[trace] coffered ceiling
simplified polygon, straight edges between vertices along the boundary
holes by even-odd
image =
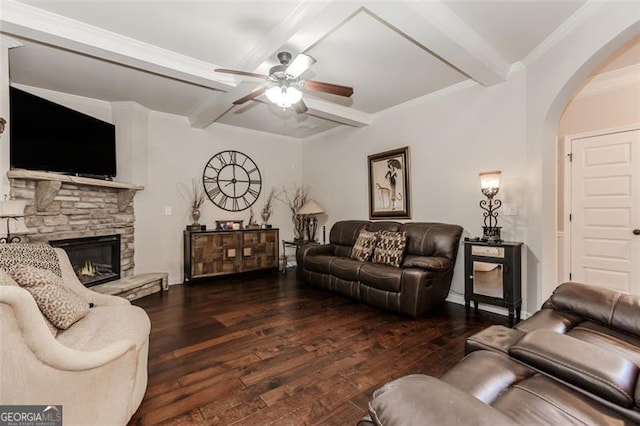
[[[134,101],[150,109],[188,117],[192,127],[203,128],[216,122],[294,137],[303,138],[341,125],[363,127],[372,123],[378,113],[420,97],[445,94],[475,84],[490,86],[507,80],[509,73],[535,59],[538,53],[557,39],[592,6],[584,1],[375,1],[371,2],[349,1],[113,1],[1,0],[0,31],[23,45],[10,49],[10,77],[12,82],[107,101]],[[354,87],[354,95],[350,98],[304,91],[304,100],[310,111],[297,115],[290,108],[284,111],[262,96],[237,107],[232,102],[254,90],[263,81],[214,72],[215,68],[230,68],[265,74],[278,63],[276,53],[283,50],[310,55],[318,61],[301,77]]]

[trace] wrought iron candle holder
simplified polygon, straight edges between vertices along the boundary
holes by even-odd
[[[485,200],[481,200],[479,204],[484,211],[483,214],[484,219],[483,234],[482,240],[490,242],[501,242],[501,227],[497,226],[498,222],[498,210],[502,204],[501,200],[495,198],[499,191],[499,184],[501,171],[492,171],[482,172],[479,174],[481,182],[481,191],[488,198]]]

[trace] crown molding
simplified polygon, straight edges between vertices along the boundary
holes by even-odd
[[[194,84],[219,90],[229,90],[234,86],[232,78],[214,72],[216,65],[146,43],[25,4],[12,0],[2,0],[2,13],[0,21],[4,33],[37,41],[124,65]]]
[[[569,34],[578,26],[582,23],[598,9],[600,8],[603,2],[599,0],[588,0],[566,20],[550,34],[521,61],[525,67],[530,65],[535,62]]]
[[[1,47],[9,49],[19,47],[23,45],[22,43],[15,39],[3,34],[0,34],[0,45]]]
[[[640,85],[640,63],[637,64],[596,75],[588,81],[573,99],[580,99],[605,93],[632,85]]]

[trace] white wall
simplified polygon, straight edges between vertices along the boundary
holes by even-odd
[[[302,144],[299,140],[222,125],[213,125],[203,130],[191,128],[186,118],[157,112],[150,112],[148,127],[148,154],[146,167],[148,171],[145,190],[138,193],[134,199],[136,216],[135,247],[136,273],[159,271],[168,271],[170,283],[183,282],[182,241],[184,228],[192,222],[188,200],[183,197],[180,186],[190,187],[192,177],[201,182],[204,167],[211,157],[222,150],[232,149],[243,152],[253,159],[260,169],[263,181],[262,191],[253,209],[256,219],[261,222],[260,213],[266,196],[272,188],[292,187],[301,184],[301,174]],[[207,198],[199,221],[212,229],[216,220],[241,219],[246,222],[249,218],[249,210],[233,213],[217,208]],[[285,204],[277,202],[270,223],[280,229],[280,239],[293,237],[292,222]],[[168,207],[171,211],[170,215],[164,214]]]
[[[518,216],[499,218],[505,240],[522,241],[526,234],[525,183],[526,179],[525,134],[525,72],[520,72],[513,75],[508,82],[488,88],[477,85],[434,99],[425,98],[399,108],[379,114],[374,118],[374,125],[360,129],[343,129],[305,141],[303,169],[305,184],[309,185],[311,195],[326,209],[328,216],[328,227],[337,220],[368,218],[368,172],[367,155],[405,146],[410,148],[410,168],[412,221],[428,221],[458,224],[464,227],[466,236],[481,236],[482,212],[478,204],[483,197],[480,191],[478,172],[491,169],[502,169],[503,182],[498,197],[505,203],[515,203],[518,209]],[[453,292],[464,294],[463,256],[460,250],[452,287]]]

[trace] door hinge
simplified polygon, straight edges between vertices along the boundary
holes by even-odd
[[[572,219],[572,215],[570,212],[569,216],[569,220],[571,223]]]
[[[569,273],[569,280],[572,280],[572,273]]]
[[[572,162],[573,154],[574,153],[568,153],[567,155],[569,159],[569,162]]]

